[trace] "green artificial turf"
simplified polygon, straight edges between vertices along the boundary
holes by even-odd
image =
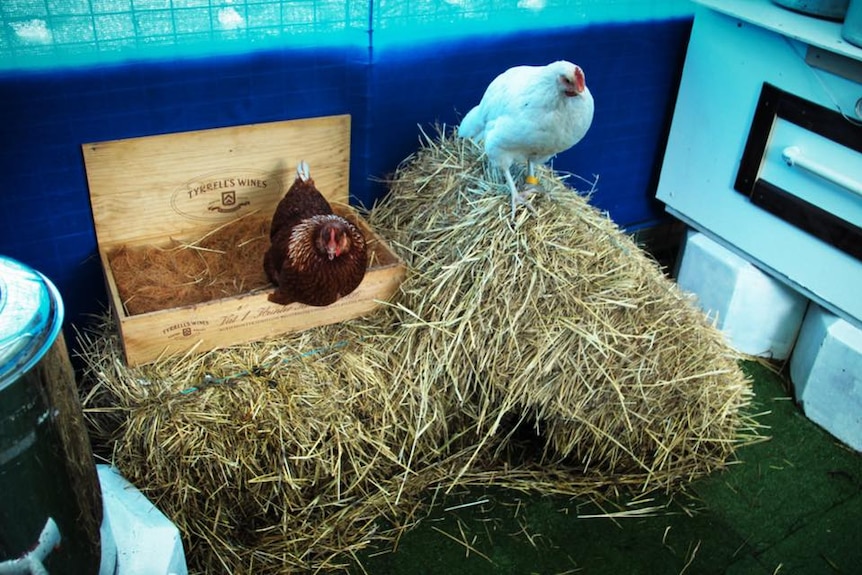
[[[593,502],[499,490],[471,490],[449,495],[434,505],[429,515],[402,536],[395,550],[369,550],[362,554],[352,572],[377,575],[468,574],[562,574],[566,573],[630,575],[695,574],[862,574],[862,539],[858,525],[862,512],[862,458],[808,420],[789,397],[786,381],[758,362],[743,362],[743,367],[754,380],[755,394],[754,408],[770,439],[738,449],[738,464],[685,486],[684,492],[656,495],[654,500],[632,508],[648,510],[645,515],[607,517],[608,512],[618,511],[625,502],[611,502],[600,507]],[[462,504],[470,505],[453,511],[445,509]]]

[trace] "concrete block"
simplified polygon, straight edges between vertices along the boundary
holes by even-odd
[[[109,525],[116,548],[116,575],[187,575],[188,571],[179,531],[175,525],[113,467],[99,464],[97,469],[103,496],[104,505],[108,521],[102,523]]]
[[[855,450],[862,451],[862,330],[812,302],[804,320],[790,362],[790,376],[794,386],[796,399],[801,405],[806,416]]]
[[[789,357],[808,305],[807,298],[759,269],[745,259],[700,232],[689,230],[686,235],[677,275],[677,283],[684,290],[696,295],[699,306],[714,319],[732,347],[745,354],[782,360]]]

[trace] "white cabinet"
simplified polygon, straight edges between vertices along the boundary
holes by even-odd
[[[862,50],[841,40],[841,25],[785,10],[766,0],[699,0],[657,193],[669,212],[799,292],[856,325],[862,325],[862,198],[854,186],[862,186],[862,116]],[[763,96],[792,101],[773,110]],[[802,119],[785,110],[802,101]],[[832,128],[819,129],[824,122]]]

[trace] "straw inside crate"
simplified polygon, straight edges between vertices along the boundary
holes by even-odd
[[[108,253],[108,258],[126,314],[134,315],[191,305],[244,294],[272,286],[263,269],[264,255],[270,245],[269,230],[272,214],[253,212],[214,228],[203,236],[186,241],[173,239],[166,245],[119,246]],[[363,227],[369,245],[368,268],[373,268],[394,263],[387,250],[380,250],[374,235],[353,216],[349,208],[334,203],[333,210]]]

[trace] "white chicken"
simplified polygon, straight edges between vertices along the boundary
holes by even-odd
[[[586,85],[584,71],[573,63],[560,60],[544,66],[519,66],[510,68],[499,75],[489,84],[479,104],[470,110],[463,119],[458,129],[458,135],[484,144],[484,149],[490,161],[502,171],[511,191],[513,217],[517,203],[530,204],[518,191],[510,170],[514,162],[527,163],[526,183],[535,188],[539,180],[535,177],[534,163],[543,164],[555,155],[572,147],[584,137],[591,125],[594,113],[594,100]]]

